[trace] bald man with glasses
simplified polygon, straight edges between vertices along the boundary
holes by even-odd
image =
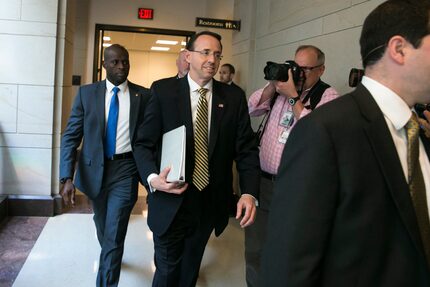
[[[259,274],[261,250],[266,237],[266,227],[270,204],[273,192],[273,184],[276,179],[281,156],[290,133],[299,119],[310,113],[314,109],[338,97],[338,92],[320,79],[325,70],[325,54],[318,48],[311,45],[304,45],[297,48],[294,60],[303,71],[304,77],[295,84],[290,70],[289,73],[289,80],[285,82],[279,81],[269,81],[264,88],[257,90],[250,96],[248,105],[251,116],[266,116],[267,120],[261,129],[260,154],[261,175],[259,206],[257,208],[258,215],[253,225],[245,229],[245,237],[246,279],[248,287],[257,285]]]

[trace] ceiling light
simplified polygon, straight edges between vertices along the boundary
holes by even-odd
[[[103,36],[103,40],[106,41],[111,41],[111,37],[109,36]]]
[[[103,43],[103,47],[109,47],[113,44],[110,43]]]
[[[179,42],[178,41],[162,40],[157,40],[156,43],[157,44],[173,45],[175,45]]]
[[[182,46],[185,46],[186,44],[185,40],[184,42],[183,40],[181,43]]]
[[[150,48],[152,49],[150,50],[161,51],[168,51],[171,49],[168,47],[161,47],[154,46]]]

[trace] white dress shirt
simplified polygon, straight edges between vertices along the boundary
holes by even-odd
[[[130,95],[128,87],[128,82],[126,81],[117,87],[121,90],[118,91],[119,109],[117,129],[116,138],[116,147],[115,154],[120,154],[132,151],[130,139],[129,123],[130,113]],[[109,82],[106,78],[105,110],[105,129],[108,120],[109,110],[112,96],[114,95],[112,89],[116,86]]]
[[[409,120],[412,114],[411,110],[404,100],[394,92],[378,82],[368,77],[364,76],[361,82],[369,91],[384,115],[385,120],[387,124],[391,134],[402,166],[406,181],[408,181],[407,150],[407,140],[406,131],[404,127]],[[427,205],[430,208],[430,163],[423,145],[420,138],[419,143],[419,160],[423,176],[426,189]]]

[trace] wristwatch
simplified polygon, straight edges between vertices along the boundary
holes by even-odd
[[[296,102],[300,100],[300,96],[296,96],[298,97],[288,98],[288,103],[292,106],[293,106],[297,103]]]

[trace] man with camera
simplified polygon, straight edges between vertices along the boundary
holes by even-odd
[[[264,70],[266,80],[270,80],[265,87],[254,92],[250,97],[248,105],[251,116],[266,116],[258,130],[261,136],[260,147],[260,161],[262,172],[258,213],[254,225],[246,227],[245,234],[246,280],[248,286],[256,286],[258,281],[261,251],[266,235],[266,228],[273,187],[282,153],[288,136],[298,120],[308,114],[314,109],[338,97],[338,92],[320,79],[324,71],[325,54],[318,48],[311,45],[305,45],[297,48],[294,61],[288,61],[284,64],[268,63]]]

